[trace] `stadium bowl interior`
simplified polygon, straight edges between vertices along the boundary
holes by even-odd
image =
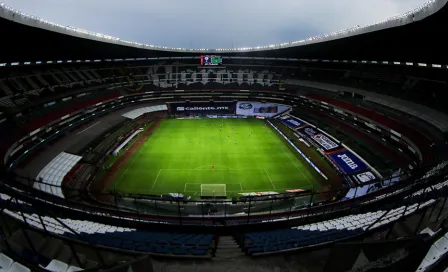
[[[53,24],[0,5],[0,81],[0,151],[2,158],[0,187],[0,271],[121,271],[130,267],[136,271],[348,271],[356,267],[393,267],[399,271],[438,271],[447,266],[448,238],[446,227],[448,180],[448,106],[448,55],[444,53],[448,45],[442,31],[447,22],[447,0],[434,0],[411,12],[380,23],[271,47],[209,50],[161,48],[133,43]],[[382,263],[383,258],[394,258],[394,262]]]

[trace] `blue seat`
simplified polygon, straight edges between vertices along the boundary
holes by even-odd
[[[198,249],[194,249],[192,250],[191,251],[192,255],[205,255],[207,254],[206,250]]]
[[[140,251],[149,252],[150,252],[152,248],[150,246],[146,245],[140,245],[136,247],[136,250]]]
[[[208,245],[209,247],[211,243],[211,241],[203,240],[199,242],[198,245],[204,246]],[[189,245],[188,242],[187,245]]]
[[[250,254],[256,253],[260,253],[263,252],[263,249],[259,247],[252,247],[254,248],[249,248],[247,252]]]
[[[180,245],[184,244],[184,242],[179,240],[175,240],[171,241],[171,244],[174,245]]]
[[[171,251],[167,248],[165,247],[157,247],[155,250],[156,253],[163,254],[167,254]]]
[[[188,251],[187,250],[182,248],[177,248],[179,249],[175,249],[172,251],[174,255],[187,255],[188,253]]]
[[[165,240],[158,240],[156,243],[160,245],[168,245],[169,243],[169,241]]]

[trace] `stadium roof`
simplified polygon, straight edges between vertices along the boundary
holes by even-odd
[[[0,45],[0,63],[70,60],[86,60],[132,58],[174,57],[189,56],[211,53],[226,55],[255,57],[311,59],[328,60],[355,60],[415,62],[433,64],[448,64],[448,57],[443,53],[448,44],[442,30],[448,21],[448,9],[447,0],[434,0],[413,11],[367,27],[358,27],[300,41],[252,48],[220,49],[192,49],[159,47],[125,41],[117,38],[59,25],[13,10],[2,4],[0,11],[0,34],[2,38]]]

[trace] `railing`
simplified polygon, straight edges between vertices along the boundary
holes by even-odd
[[[356,237],[385,227],[405,218],[421,211],[424,211],[420,218],[418,225],[415,225],[414,234],[418,233],[424,217],[431,206],[433,207],[429,216],[434,215],[435,221],[439,220],[447,199],[447,193],[448,184],[443,175],[433,176],[433,178],[419,183],[414,183],[407,187],[406,197],[398,196],[398,201],[392,201],[380,203],[376,203],[371,209],[365,209],[361,213],[369,215],[368,211],[379,212],[377,217],[373,217],[369,219],[367,225],[357,228],[358,231],[354,233]],[[82,229],[75,229],[82,220],[96,222],[90,217],[75,218],[69,220],[71,214],[63,213],[57,210],[44,209],[40,204],[34,205],[29,199],[25,199],[21,197],[13,196],[5,201],[5,194],[2,194],[3,204],[0,200],[0,219],[4,217],[3,212],[10,215],[24,224],[26,229],[30,228],[38,230],[50,236],[58,235],[69,244],[78,243],[84,243],[95,248],[97,244],[90,241],[81,233]],[[118,229],[113,221],[115,219],[127,219],[122,217],[118,217],[106,212],[97,212],[98,216],[102,218],[101,223],[95,224],[100,230],[104,226],[108,226],[114,229]],[[134,227],[138,221],[141,221],[142,215],[137,219],[128,219],[130,223],[128,227]],[[435,212],[435,206],[439,203],[443,203],[441,209]],[[320,222],[325,221],[320,213],[320,217],[313,221]],[[245,232],[254,232],[254,228],[250,226]],[[346,217],[359,212],[350,212],[345,213]],[[308,246],[318,246],[320,242],[317,241]],[[349,239],[353,236],[348,236],[341,239]],[[32,246],[32,242],[26,237],[28,242]],[[330,238],[326,243],[333,242]],[[75,258],[77,253],[73,251]],[[72,221],[76,222],[71,225]],[[125,230],[133,230],[125,228]],[[258,231],[262,230],[257,228]]]
[[[373,207],[383,202],[399,201],[411,195],[418,190],[445,179],[442,173],[447,172],[448,168],[445,161],[430,169],[413,173],[412,177],[401,181],[396,184],[368,194],[357,194],[356,188],[354,198],[344,199],[347,188],[336,190],[298,194],[291,193],[260,197],[245,197],[238,199],[198,199],[192,200],[155,196],[133,195],[74,189],[63,185],[62,189],[66,195],[70,195],[70,199],[63,199],[51,194],[52,190],[61,189],[61,188],[50,184],[46,184],[50,189],[48,193],[33,189],[33,184],[40,181],[32,180],[9,173],[3,181],[2,190],[7,191],[19,198],[28,199],[32,204],[51,206],[78,213],[86,213],[94,216],[106,214],[130,221],[170,224],[217,226],[228,226],[293,221],[306,221],[315,216],[324,216],[336,213],[349,213],[354,209]],[[370,185],[379,184],[375,182]]]

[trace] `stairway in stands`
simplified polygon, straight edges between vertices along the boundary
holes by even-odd
[[[217,244],[216,257],[215,259],[229,259],[243,257],[245,256],[238,244],[232,236],[220,236]]]

